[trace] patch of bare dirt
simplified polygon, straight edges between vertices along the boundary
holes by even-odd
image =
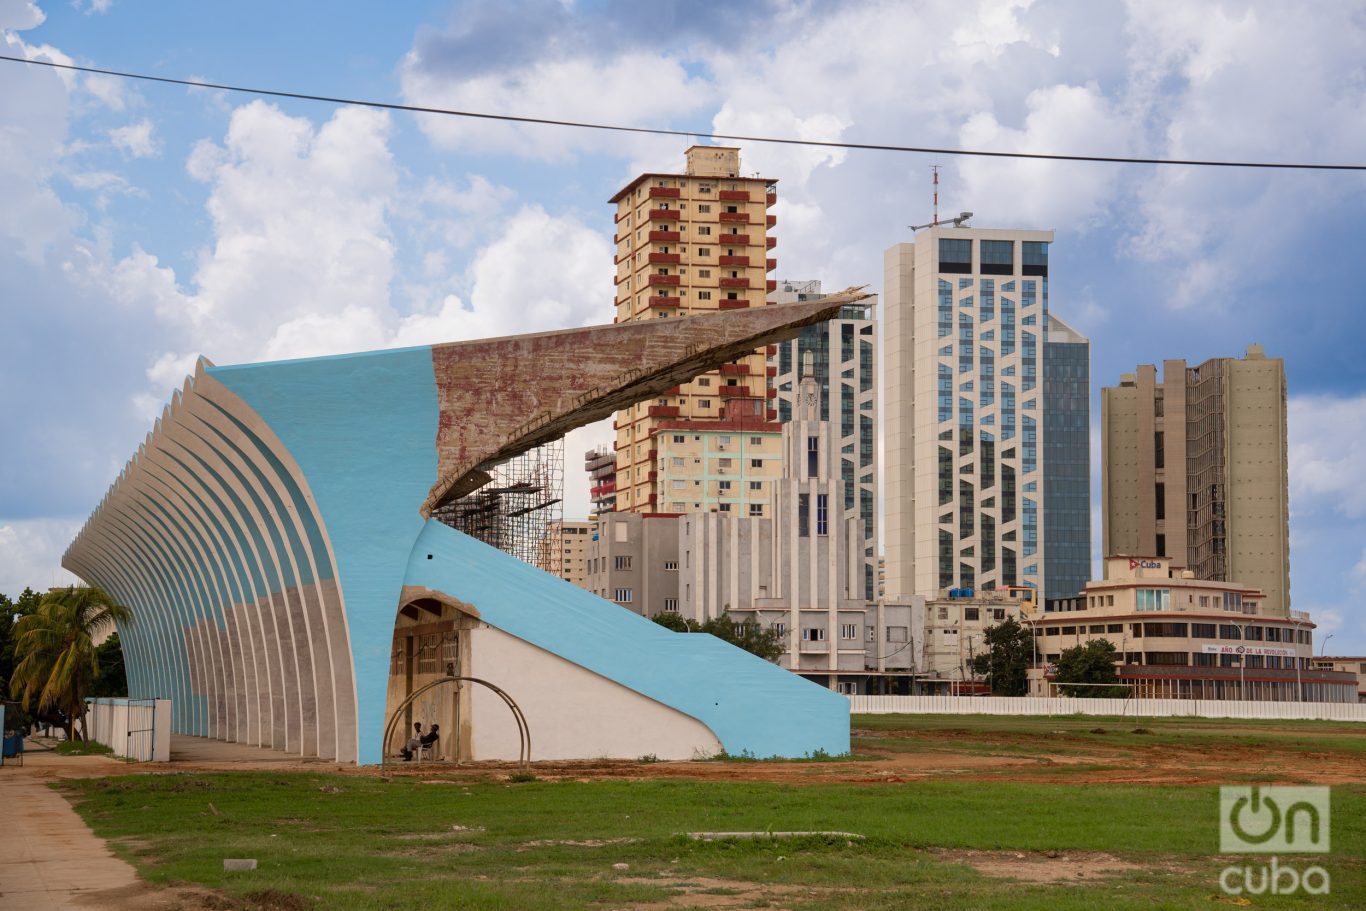
[[[958,850],[935,850],[931,852],[940,860],[965,864],[987,876],[1012,879],[1036,884],[1085,883],[1115,876],[1131,871],[1148,868],[1108,854],[1097,852],[1029,852]]]

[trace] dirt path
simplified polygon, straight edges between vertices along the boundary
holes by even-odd
[[[111,853],[102,839],[97,838],[64,799],[45,784],[74,774],[83,778],[98,766],[100,774],[116,774],[127,766],[101,757],[63,757],[50,752],[28,752],[22,767],[10,760],[0,771],[0,807],[4,808],[4,850],[0,858],[0,906],[13,911],[109,907],[108,896],[140,887],[134,868]]]

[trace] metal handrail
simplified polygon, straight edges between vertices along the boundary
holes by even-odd
[[[420,695],[433,688],[446,683],[470,682],[482,685],[496,693],[507,705],[512,713],[517,724],[519,736],[519,763],[524,769],[528,767],[531,757],[531,742],[528,723],[523,712],[514,700],[502,689],[489,681],[479,678],[451,675],[447,675],[422,686],[406,697],[396,708],[386,725],[381,751],[381,767],[387,763],[387,747],[400,714]]]

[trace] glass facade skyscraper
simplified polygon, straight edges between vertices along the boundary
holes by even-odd
[[[1091,578],[1089,406],[1089,341],[1059,319],[1049,315],[1044,353],[1044,538],[1049,543],[1045,560],[1046,598],[1074,597]]]
[[[1089,577],[1089,342],[1049,313],[1049,231],[937,227],[919,232],[914,243],[899,244],[886,251],[884,295],[886,333],[884,374],[886,591],[894,595],[934,595],[946,589],[1033,588],[1039,600],[1056,593],[1074,594]]]

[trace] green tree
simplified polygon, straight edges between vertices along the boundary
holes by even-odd
[[[653,618],[656,623],[678,632],[694,632],[707,633],[732,644],[768,661],[776,661],[784,650],[781,635],[775,629],[762,627],[753,617],[737,622],[727,613],[701,624],[689,622],[676,613],[666,612],[657,615]]]
[[[1114,645],[1106,640],[1093,639],[1083,644],[1062,651],[1057,662],[1055,679],[1062,695],[1090,697],[1127,697],[1128,691],[1126,687],[1102,685],[1118,683],[1118,677],[1115,666],[1117,651]],[[1083,686],[1070,686],[1066,684],[1090,684]]]
[[[0,698],[10,699],[8,684],[15,666],[15,655],[13,629],[14,624],[18,618],[33,613],[37,610],[41,597],[31,589],[27,587],[15,601],[0,593]]]
[[[97,650],[92,640],[111,622],[129,620],[130,613],[97,587],[71,586],[52,590],[43,596],[35,612],[22,617],[13,627],[16,664],[10,679],[10,689],[26,705],[34,701],[39,711],[50,708],[64,713],[68,739],[75,737],[75,720],[84,716],[84,701],[99,673]]]
[[[1011,696],[1022,696],[1028,693],[1027,670],[1034,658],[1035,643],[1032,633],[1014,618],[1009,618],[984,630],[984,651],[973,658],[972,668],[975,673],[987,677],[994,695]]]
[[[118,633],[114,632],[96,648],[96,662],[98,666],[98,672],[88,696],[99,698],[106,697],[128,697],[128,689],[124,657]]]

